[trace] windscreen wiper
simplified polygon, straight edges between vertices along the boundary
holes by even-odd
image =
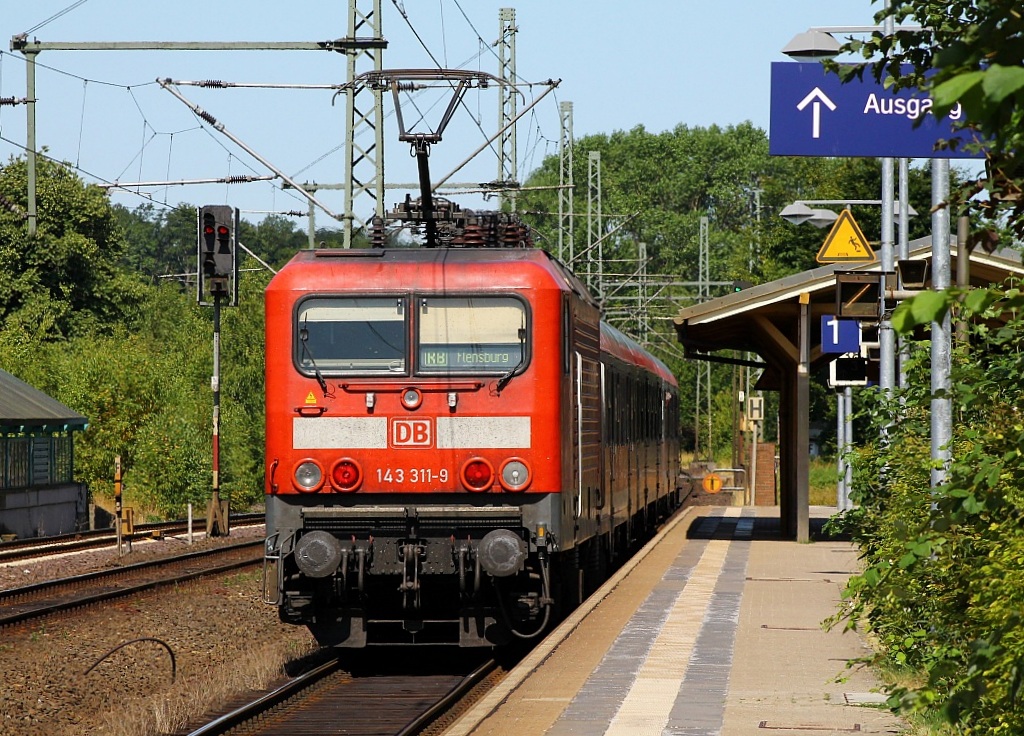
[[[518,335],[520,342],[521,353],[519,363],[499,379],[495,387],[496,393],[500,393],[525,365],[526,359],[525,347],[526,337],[526,332],[525,328],[519,328]]]
[[[308,347],[308,331],[304,323],[300,330],[300,340],[304,357],[308,360],[313,369],[316,380],[323,393],[324,398],[328,397],[328,387],[326,382],[317,366],[312,354]]]

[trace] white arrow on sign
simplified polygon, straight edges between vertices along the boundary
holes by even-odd
[[[836,106],[824,92],[820,88],[816,87],[797,105],[797,111],[803,111],[809,104],[813,102],[812,113],[812,137],[816,139],[820,137],[820,127],[821,105],[824,104],[832,111],[836,111]]]

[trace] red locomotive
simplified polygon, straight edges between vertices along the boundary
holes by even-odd
[[[665,365],[600,320],[598,305],[567,267],[543,251],[527,247],[442,247],[309,250],[298,253],[266,289],[266,529],[265,600],[278,606],[282,621],[307,625],[322,644],[355,647],[383,643],[457,643],[463,646],[490,646],[541,634],[556,609],[568,610],[603,579],[608,563],[678,504],[678,384]]]

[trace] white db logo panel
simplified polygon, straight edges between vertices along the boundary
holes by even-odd
[[[400,448],[404,447],[421,448],[428,448],[433,446],[433,428],[432,421],[428,419],[392,419],[390,423],[389,439],[391,447]]]

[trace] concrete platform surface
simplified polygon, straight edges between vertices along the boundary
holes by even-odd
[[[819,532],[809,544],[780,539],[777,507],[699,507],[688,509],[667,524],[659,535],[550,635],[500,685],[446,731],[446,736],[605,736],[824,736],[828,734],[896,734],[904,730],[901,722],[881,705],[878,684],[869,670],[847,668],[846,662],[869,652],[858,634],[822,628],[822,622],[837,612],[841,590],[857,566],[857,552],[850,543],[826,540]],[[811,507],[812,528],[818,530],[835,508]]]

